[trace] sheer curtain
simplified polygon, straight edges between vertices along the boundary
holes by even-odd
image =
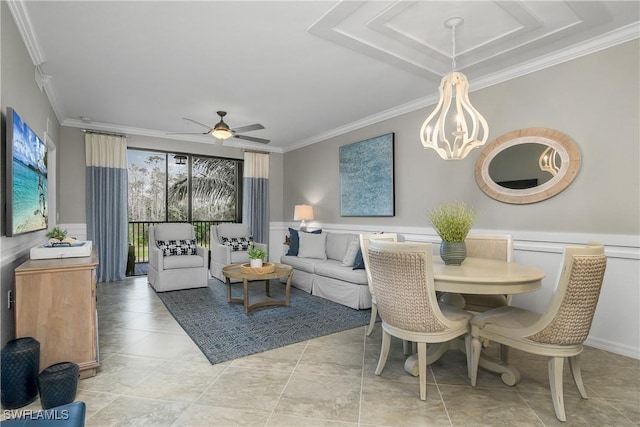
[[[269,236],[269,188],[268,184],[269,166],[269,155],[264,153],[248,152],[244,152],[243,193],[243,223],[248,224],[254,241],[268,244]]]
[[[98,282],[123,280],[125,276],[128,245],[127,190],[126,139],[122,137],[89,133],[85,133],[86,156],[87,208],[87,238],[93,242],[98,254],[99,264],[96,271]]]

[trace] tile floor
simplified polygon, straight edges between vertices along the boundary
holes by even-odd
[[[404,373],[401,341],[392,341],[392,350],[383,374],[378,377],[374,375],[380,344],[380,325],[369,338],[362,327],[212,366],[171,316],[146,282],[146,277],[136,277],[121,282],[98,284],[99,335],[101,367],[96,377],[80,381],[77,399],[87,402],[87,426],[417,426],[640,426],[640,361],[588,347],[582,355],[583,378],[590,399],[582,401],[565,366],[565,404],[568,421],[562,424],[555,418],[548,385],[546,359],[512,350],[511,361],[522,370],[522,380],[515,388],[504,385],[496,375],[480,371],[477,388],[470,387],[466,374],[465,357],[457,351],[451,351],[429,368],[427,401],[419,401],[418,379]],[[39,399],[23,409],[40,409]]]

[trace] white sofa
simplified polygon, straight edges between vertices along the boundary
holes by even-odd
[[[194,241],[195,237],[193,226],[187,223],[163,223],[149,229],[149,258],[148,281],[154,289],[158,292],[204,287],[208,286],[208,252],[205,248],[196,245],[196,254],[184,254],[186,246],[181,246],[180,241]],[[167,255],[158,245],[158,241],[166,242],[175,241],[174,250],[167,249]],[[169,255],[172,251],[175,255]]]
[[[367,277],[364,269],[354,269],[353,265],[343,265],[347,251],[355,240],[358,249],[359,245],[358,235],[352,234],[326,233],[325,260],[320,257],[307,257],[302,251],[303,237],[300,238],[300,256],[294,255],[282,255],[280,263],[292,266],[294,270],[292,278],[292,285],[311,294],[336,302],[355,309],[367,309],[371,307],[371,295],[368,288]],[[296,231],[290,229],[290,233]]]
[[[249,262],[247,250],[251,245],[266,251],[268,249],[266,244],[252,241],[246,246],[251,236],[248,225],[240,223],[224,223],[210,228],[211,256],[210,275],[224,282],[225,278],[221,270],[226,266],[231,264],[244,263]],[[235,239],[233,243],[228,240]],[[226,243],[222,241],[226,239]],[[245,247],[241,247],[244,243]]]

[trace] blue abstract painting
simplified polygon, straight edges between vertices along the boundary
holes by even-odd
[[[395,216],[394,177],[394,133],[384,135],[340,147],[339,152],[339,162],[341,197],[340,206],[341,216]]]

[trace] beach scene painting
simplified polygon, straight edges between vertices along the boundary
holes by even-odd
[[[11,225],[8,229],[8,235],[16,235],[47,228],[48,218],[48,187],[47,164],[47,151],[46,146],[43,142],[29,127],[14,110],[10,110],[8,116],[10,115],[12,123],[10,128],[12,132],[12,161],[11,168],[12,172],[8,197],[10,198],[10,221]]]

